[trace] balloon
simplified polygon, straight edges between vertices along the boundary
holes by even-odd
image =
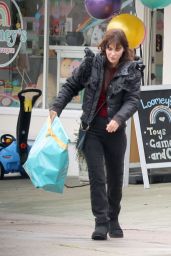
[[[122,29],[124,32],[127,38],[129,46],[130,49],[138,48],[140,44],[144,41],[145,37],[145,26],[143,22],[140,19],[133,15],[129,14],[119,14],[121,15],[114,16],[109,23],[107,27],[107,30],[112,29]]]
[[[146,6],[152,9],[163,8],[170,4],[171,4],[171,0],[141,0],[142,3]]]
[[[121,6],[121,0],[85,0],[85,7],[88,14],[94,18],[99,19],[106,19],[112,16],[120,10]]]

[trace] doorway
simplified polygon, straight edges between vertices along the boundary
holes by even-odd
[[[147,84],[153,85],[157,85],[162,84],[163,78],[163,52],[164,24],[164,9],[158,9],[154,11],[151,11],[151,17],[150,40],[149,44],[150,46],[150,51],[149,56],[151,56],[149,59],[149,66],[148,79]]]

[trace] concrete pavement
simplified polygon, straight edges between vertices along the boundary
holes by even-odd
[[[171,256],[171,183],[152,184],[150,189],[144,189],[143,185],[131,185],[123,189],[122,211],[120,217],[120,222],[124,230],[124,239],[109,239],[106,241],[92,241],[90,237],[94,227],[94,220],[90,210],[89,191],[89,186],[78,188],[65,188],[64,194],[57,194],[35,189],[29,180],[7,177],[0,182],[0,256],[99,256],[115,256]]]

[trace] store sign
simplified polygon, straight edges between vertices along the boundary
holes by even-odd
[[[0,67],[5,67],[12,63],[18,54],[21,48],[23,43],[26,43],[27,39],[27,31],[23,29],[23,21],[20,9],[16,2],[14,0],[10,0],[8,6],[5,1],[0,1]],[[16,18],[16,14],[14,10],[18,13],[19,20],[16,24],[12,24],[12,20],[11,18],[13,14]],[[13,9],[13,13],[9,11]]]
[[[150,86],[142,86],[141,90],[140,101],[139,109],[134,116],[135,127],[137,138],[140,160],[143,177],[146,187],[148,187],[148,174],[147,170],[155,168],[169,168],[171,165],[171,131],[170,127],[171,125],[171,85],[152,85]]]

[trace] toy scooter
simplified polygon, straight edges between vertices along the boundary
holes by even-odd
[[[27,144],[29,128],[30,126],[31,115],[32,109],[36,101],[41,95],[42,94],[41,90],[32,88],[28,88],[23,90],[18,93],[18,97],[20,102],[20,109],[17,124],[16,140],[15,137],[9,134],[5,134],[0,137],[0,179],[3,179],[5,174],[12,173],[20,173],[23,178],[27,177],[27,175],[23,167],[22,166],[25,162],[26,161],[31,147]]]

